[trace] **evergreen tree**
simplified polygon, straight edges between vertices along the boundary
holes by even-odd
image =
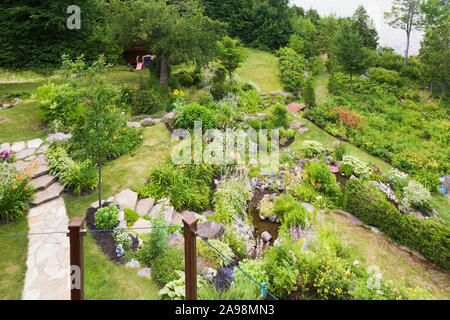
[[[378,33],[372,21],[368,15],[364,7],[361,4],[356,10],[352,18],[354,27],[358,32],[362,39],[365,47],[372,49],[376,49],[378,45]]]
[[[218,56],[220,63],[226,70],[228,74],[230,81],[232,80],[232,76],[234,71],[242,64],[245,59],[245,53],[244,48],[240,46],[237,40],[234,40],[227,36],[219,43],[219,51]]]
[[[314,87],[311,79],[308,79],[306,82],[305,86],[304,99],[306,105],[310,107],[315,107],[316,105],[316,100]]]
[[[344,20],[336,36],[334,43],[334,54],[339,64],[341,65],[342,69],[350,75],[350,88],[353,92],[353,75],[362,73],[365,71],[367,64],[367,49],[363,47],[363,42],[358,32],[354,30],[350,22]]]

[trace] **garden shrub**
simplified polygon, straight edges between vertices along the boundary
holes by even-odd
[[[258,286],[243,273],[242,270],[246,273],[256,281],[261,284],[267,283],[269,279],[265,269],[265,264],[264,260],[256,259],[245,259],[239,263],[239,267],[242,271],[236,268],[234,270],[233,275],[234,283],[240,285],[244,285],[254,290],[254,295],[260,298],[262,289]]]
[[[215,212],[213,218],[216,221],[222,223],[230,223],[235,220],[236,216],[245,217],[247,205],[246,201],[249,195],[249,190],[247,190],[244,182],[240,180],[232,180],[230,179],[218,187],[213,197],[213,201]]]
[[[132,115],[149,114],[155,113],[161,109],[162,104],[159,100],[156,94],[150,90],[146,89],[138,88],[133,89],[129,90],[129,93],[127,97],[128,104],[130,108]]]
[[[181,86],[187,88],[192,87],[194,84],[194,79],[190,73],[186,71],[183,70],[177,74],[176,75]]]
[[[214,112],[211,110],[197,103],[187,105],[175,115],[175,124],[177,128],[182,128],[186,129],[190,128],[194,128],[194,122],[198,121],[202,122],[202,126],[203,130],[215,128],[217,127],[217,120]]]
[[[344,174],[345,177],[349,177],[354,173],[354,169],[351,165],[347,164],[341,164],[340,168],[339,169],[342,174]]]
[[[285,47],[278,50],[277,54],[279,57],[281,80],[283,84],[284,90],[291,92],[295,92],[302,91],[304,86],[304,73],[307,69],[306,65],[307,65],[305,58],[290,48]]]
[[[268,285],[267,287],[269,291],[279,298],[282,298],[294,291],[297,287],[299,272],[297,264],[297,257],[294,250],[293,244],[289,241],[284,241],[278,246],[272,246],[266,251],[264,257],[265,269],[268,279]]]
[[[147,266],[152,266],[156,259],[163,254],[167,245],[168,241],[168,228],[154,228],[148,236],[147,241],[144,240],[144,246],[138,251],[138,255],[137,257],[141,263]],[[165,212],[161,210],[156,217],[152,221],[151,225],[155,227],[159,227],[167,225],[163,212]],[[165,209],[163,201],[161,203],[163,209]]]
[[[97,187],[98,179],[98,172],[95,167],[93,167],[89,161],[77,162],[71,159],[64,148],[56,146],[52,146],[47,151],[45,155],[47,163],[50,173],[58,178],[61,185],[70,190],[76,195],[80,195],[81,193],[93,191]]]
[[[400,72],[402,67],[404,66],[404,57],[401,55],[393,52],[387,51],[380,54],[377,60],[377,66],[381,67],[386,69],[393,70]]]
[[[139,214],[135,211],[131,209],[127,208],[124,208],[124,216],[128,226],[132,226],[139,218]]]
[[[184,208],[198,212],[205,210],[210,205],[210,187],[213,179],[217,174],[218,169],[211,165],[183,164],[177,166],[171,163],[165,163],[151,170],[149,181],[137,193],[142,197],[154,197],[156,200],[168,197],[172,205],[177,210],[181,210]]]
[[[330,168],[325,162],[321,161],[317,161],[309,164],[305,169],[305,181],[314,187],[317,191],[325,193],[328,196],[333,199],[335,203],[339,203],[339,200],[342,194],[339,184],[336,181],[336,176],[332,173]]]
[[[234,232],[226,232],[225,235],[225,242],[227,243],[239,260],[243,260],[243,259],[247,258],[247,253],[245,241],[241,238]]]
[[[309,203],[313,203],[317,200],[315,199],[320,195],[319,193],[313,186],[308,183],[302,183],[293,187],[290,191],[290,192],[297,200]]]
[[[416,250],[432,262],[447,269],[450,269],[450,228],[447,226],[431,218],[427,219],[417,217],[413,215],[400,213],[391,203],[386,200],[386,196],[373,185],[369,182],[363,181],[359,179],[352,179],[347,182],[346,187],[344,200],[345,208],[364,222],[377,228],[401,245],[404,245]]]
[[[128,234],[129,233],[125,230],[121,229],[115,229],[112,234],[114,240],[117,247],[120,243],[121,244],[123,249],[125,250],[129,250],[131,248],[132,240]]]
[[[402,80],[401,76],[398,72],[385,69],[381,68],[370,68],[369,71],[369,75],[370,79],[380,83],[387,83],[391,85],[400,86],[402,85]]]
[[[155,258],[152,264],[152,277],[156,282],[162,286],[171,281],[178,279],[178,274],[175,272],[178,270],[184,271],[184,251],[179,249],[169,247],[165,249],[162,253]]]
[[[276,103],[273,107],[271,113],[270,121],[271,121],[275,128],[285,128],[289,125],[287,115],[289,114],[285,105],[281,103]]]
[[[352,174],[353,173],[364,179],[365,179],[369,178],[372,174],[373,173],[373,169],[368,165],[365,162],[361,161],[356,157],[348,155],[344,155],[341,164],[347,172],[347,174],[351,170],[345,167],[351,167],[353,170]]]
[[[210,262],[213,269],[219,269],[229,264],[229,261],[227,260],[221,255],[202,240],[197,240],[197,251],[198,255],[204,260]],[[216,239],[211,239],[207,241],[215,248],[228,258],[232,260],[233,256],[233,252],[229,246],[224,242],[220,240]]]
[[[326,150],[321,143],[318,142],[313,140],[304,140],[301,146],[301,149],[306,157],[311,158],[321,158],[326,156]]]
[[[401,202],[403,206],[409,210],[414,206],[422,212],[428,213],[431,209],[430,201],[431,199],[431,195],[429,191],[421,184],[415,181],[409,181],[408,185],[403,188],[402,198]]]
[[[97,229],[101,230],[105,230],[113,228],[118,222],[119,213],[119,209],[118,209],[116,204],[112,203],[107,207],[100,208],[96,211],[95,216],[95,225]]]
[[[245,92],[245,91],[241,93],[238,101],[238,105],[241,111],[242,110],[244,113],[249,114],[260,112],[264,105],[264,101],[261,97],[258,91],[254,90],[250,90]]]
[[[336,161],[342,161],[343,159],[343,157],[346,153],[346,146],[344,143],[340,142],[335,145],[333,156]]]
[[[214,284],[208,284],[199,288],[198,292],[198,296],[199,300],[246,300],[253,301],[261,299],[261,288],[253,282],[249,283],[239,281],[241,282],[233,282],[230,287],[223,290],[221,289],[217,289]]]
[[[313,218],[311,214],[307,209],[292,196],[287,194],[283,194],[275,199],[272,212],[278,217],[281,223],[281,226],[279,230],[280,234],[289,235],[291,227],[299,227],[299,226],[303,229],[309,228],[313,221]]]

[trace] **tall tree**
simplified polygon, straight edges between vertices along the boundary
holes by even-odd
[[[422,14],[421,21],[421,25],[423,29],[434,28],[440,24],[441,20],[449,19],[450,11],[450,3],[444,3],[439,0],[426,0],[421,3],[420,7]]]
[[[392,8],[390,12],[385,12],[385,19],[389,25],[393,27],[405,30],[407,36],[407,40],[405,52],[405,58],[404,63],[407,63],[409,53],[410,37],[412,30],[415,29],[420,28],[421,17],[420,4],[420,0],[393,0],[393,4]]]
[[[218,50],[217,43],[224,35],[224,24],[213,20],[203,14],[204,10],[197,1],[189,0],[170,3],[164,0],[138,0],[136,1],[120,1],[122,9],[116,18],[116,34],[118,41],[124,45],[130,45],[134,43],[146,43],[150,52],[156,55],[160,65],[159,71],[160,85],[166,85],[170,74],[169,65],[186,61],[193,60],[200,65],[204,64],[214,58]]]
[[[227,36],[223,40],[219,42],[219,50],[218,57],[221,65],[227,70],[230,81],[232,81],[233,77],[233,72],[242,64],[245,59],[245,53],[244,48],[240,46],[237,40],[234,40]]]
[[[317,37],[315,41],[315,46],[317,50],[321,53],[331,53],[331,49],[333,41],[333,38],[338,28],[338,20],[332,15],[324,18],[320,20],[319,25],[319,31]]]
[[[354,13],[352,18],[354,27],[359,33],[363,40],[364,46],[370,49],[376,49],[378,45],[378,33],[374,25],[373,20],[369,16],[365,8],[361,4]]]
[[[339,64],[341,65],[342,69],[350,75],[350,85],[351,93],[353,90],[353,74],[360,74],[364,72],[367,65],[367,50],[363,45],[363,41],[357,31],[352,26],[351,22],[344,20],[334,40],[334,54]]]
[[[446,94],[447,84],[450,78],[450,23],[448,19],[442,19],[435,28],[428,28],[421,44],[420,55],[423,68],[425,74],[430,80],[430,96],[432,96],[434,84],[438,81],[442,84],[442,98],[445,98]]]

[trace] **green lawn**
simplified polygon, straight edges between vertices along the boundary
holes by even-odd
[[[0,300],[20,300],[22,296],[22,292],[27,268],[26,264],[28,240],[27,236],[18,236],[14,237],[0,237]],[[23,217],[22,219],[6,224],[0,224],[0,234],[8,234],[27,233],[28,231],[27,217]]]
[[[241,67],[236,70],[235,74],[241,81],[251,81],[259,87],[261,93],[267,93],[282,90],[282,86],[280,78],[278,60],[273,54],[259,50],[246,48],[247,58]]]
[[[2,110],[0,110],[0,118],[6,118],[6,121],[0,121],[0,143],[9,142],[15,142],[24,140],[28,140],[36,138],[43,138],[45,135],[44,129],[45,125],[40,119],[41,111],[37,106],[37,102],[24,102],[14,107]]]

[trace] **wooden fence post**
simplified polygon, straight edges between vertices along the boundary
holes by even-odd
[[[69,225],[69,231],[67,234],[70,240],[70,268],[71,300],[84,300],[84,260],[83,241],[83,237],[86,233],[86,230],[82,229],[84,222],[84,217],[74,217]],[[72,277],[72,270],[75,273]]]
[[[197,224],[198,220],[196,216],[192,214],[188,214],[183,218],[184,230],[185,260],[185,300],[197,300],[197,265],[196,242],[196,238]]]

